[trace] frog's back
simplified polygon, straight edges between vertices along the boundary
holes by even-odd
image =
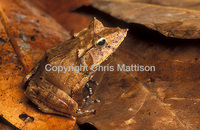
[[[79,43],[75,42],[78,40],[73,40],[73,39],[63,43],[59,44],[55,47],[47,50],[46,53],[41,62],[40,65],[39,69],[37,73],[38,73],[36,77],[39,78],[38,76],[42,77],[52,84],[64,91],[70,95],[71,93],[71,89],[69,88],[73,88],[81,79],[81,75],[82,77],[83,73],[77,73],[74,71],[68,69],[64,69],[64,67],[67,68],[72,67],[70,68],[77,66],[77,44]],[[62,70],[61,69],[59,73],[58,70],[59,67],[63,69]],[[56,71],[53,71],[53,70],[57,69]],[[47,71],[47,70],[51,70],[51,71]]]

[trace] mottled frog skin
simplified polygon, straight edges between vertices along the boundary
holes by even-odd
[[[88,27],[75,34],[71,39],[52,48],[47,50],[44,56],[24,79],[24,83],[28,85],[25,94],[33,103],[37,105],[39,109],[46,113],[50,113],[64,115],[70,117],[74,117],[85,114],[86,115],[95,111],[90,110],[83,112],[79,110],[79,106],[81,106],[82,98],[82,90],[87,81],[92,78],[94,72],[91,67],[94,64],[99,65],[110,55],[117,49],[126,36],[128,29],[121,29],[118,27],[114,28],[104,27],[102,23],[95,18]],[[83,71],[76,73],[73,71],[67,71],[66,73],[54,71],[46,71],[45,66],[50,63],[53,66],[71,66],[88,65],[88,71]]]

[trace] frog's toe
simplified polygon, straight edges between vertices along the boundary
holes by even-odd
[[[37,94],[39,91],[37,87],[35,86],[28,86],[25,92],[25,95],[31,99],[35,99],[37,95]]]
[[[89,91],[89,95],[88,95],[83,99],[84,105],[85,103],[88,99],[89,99],[92,94],[93,96],[93,92],[92,87],[91,88],[88,82],[85,84],[85,86],[88,90]]]
[[[92,87],[90,87],[89,83],[94,83],[92,84],[98,85],[98,82],[94,80],[92,80],[90,79],[85,85],[85,86],[88,90],[89,91],[89,95],[90,97],[93,93]]]
[[[90,97],[93,93],[93,91],[88,82],[85,84],[85,86],[88,90],[89,91],[89,95]]]
[[[82,109],[86,106],[91,105],[97,103],[101,102],[100,101],[99,99],[95,99],[95,100],[90,102],[86,102],[85,99],[83,99],[84,105],[83,104]]]
[[[77,116],[86,116],[92,114],[96,114],[96,110],[91,109],[89,110],[81,111],[79,108],[77,111]]]
[[[93,101],[85,103],[85,105],[91,105],[97,103],[101,102],[100,101],[99,99],[96,99]]]
[[[98,85],[98,82],[94,80],[89,79],[91,80],[87,81],[96,85]]]

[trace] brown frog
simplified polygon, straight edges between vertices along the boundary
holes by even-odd
[[[32,70],[24,79],[24,83],[28,85],[25,94],[34,104],[38,105],[39,109],[46,113],[50,113],[64,115],[70,117],[75,117],[81,115],[86,115],[94,112],[94,110],[82,111],[78,108],[82,105],[82,90],[85,85],[92,77],[94,73],[93,69],[94,69],[99,65],[110,55],[116,50],[126,36],[128,29],[121,29],[118,27],[114,28],[104,27],[102,23],[95,18],[94,19],[87,28],[84,29],[77,33],[75,33],[73,38],[52,48],[47,50],[43,58]],[[72,69],[67,71],[61,70],[61,67],[65,67],[85,66],[85,70],[83,69],[78,72],[73,71]],[[58,72],[58,67],[60,70]],[[58,66],[61,66],[60,69]]]

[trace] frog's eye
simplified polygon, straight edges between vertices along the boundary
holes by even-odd
[[[96,43],[97,46],[100,47],[101,47],[106,43],[106,39],[104,38],[100,38]]]

